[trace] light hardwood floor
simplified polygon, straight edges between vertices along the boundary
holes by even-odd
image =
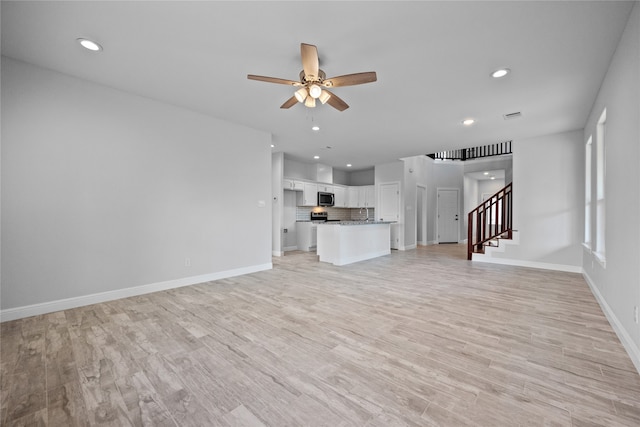
[[[274,270],[4,323],[1,327],[1,425],[38,425],[61,426],[87,425],[228,426],[450,426],[469,425],[492,426],[544,425],[575,426],[640,426],[640,378],[581,275],[467,262],[461,245],[428,246],[342,267],[317,262],[315,254],[297,252],[274,260]]]

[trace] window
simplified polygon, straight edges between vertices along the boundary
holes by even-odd
[[[590,136],[585,146],[585,202],[584,225],[584,245],[590,249],[592,248],[591,235],[591,201],[592,197],[591,193],[592,187],[592,169],[591,165],[592,161],[592,136]]]
[[[600,261],[605,262],[605,245],[606,241],[605,232],[605,214],[606,212],[605,205],[606,157],[605,159],[606,152],[605,148],[606,134],[606,110],[605,108],[597,124],[597,132],[596,136],[597,140],[596,165],[596,225],[595,248],[596,255]]]

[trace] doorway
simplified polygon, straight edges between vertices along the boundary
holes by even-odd
[[[439,189],[437,191],[437,229],[438,243],[458,243],[460,227],[459,218],[459,189]]]

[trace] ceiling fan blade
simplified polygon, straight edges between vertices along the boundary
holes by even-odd
[[[356,85],[373,82],[377,81],[377,76],[375,72],[364,72],[360,73],[357,73],[334,77],[323,80],[323,85],[326,87],[336,87],[345,86]]]
[[[295,96],[293,96],[286,101],[279,107],[282,109],[286,109],[290,108],[298,102]]]
[[[303,68],[307,81],[314,81],[318,80],[319,72],[319,62],[317,50],[316,46],[303,43],[301,43],[301,55]]]
[[[248,79],[253,80],[273,83],[280,84],[282,84],[294,86],[300,86],[301,84],[300,82],[289,80],[271,77],[261,76],[249,74],[247,77]]]
[[[331,95],[327,102],[330,105],[340,111],[343,111],[350,107],[349,106],[349,105],[333,93],[325,89],[326,91],[327,92]]]

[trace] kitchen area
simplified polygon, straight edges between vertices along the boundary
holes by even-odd
[[[373,171],[360,171],[359,185],[348,185],[334,182],[332,169],[323,165],[310,165],[316,168],[316,181],[297,177],[295,171],[288,176],[284,167],[282,183],[282,241],[283,255],[291,251],[316,252],[320,262],[327,262],[336,265],[343,265],[389,254],[392,247],[391,224],[397,222],[376,217],[376,187],[373,182]],[[296,165],[296,161],[288,163]],[[341,171],[336,171],[339,176]]]

